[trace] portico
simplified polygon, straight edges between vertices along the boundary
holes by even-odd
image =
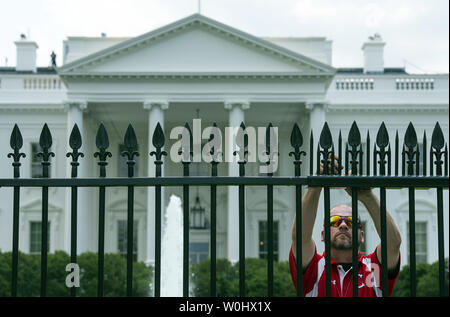
[[[332,67],[227,26],[200,15],[196,14],[146,34],[124,41],[73,61],[57,69],[67,88],[67,111],[68,135],[75,122],[84,135],[94,136],[99,123],[103,122],[109,134],[112,157],[107,168],[107,176],[120,176],[120,160],[119,147],[128,124],[132,123],[137,135],[140,154],[135,175],[140,177],[155,176],[154,158],[147,154],[152,151],[152,135],[158,122],[163,127],[166,138],[165,149],[168,153],[175,140],[169,139],[171,129],[187,122],[191,125],[198,112],[204,128],[216,122],[224,135],[224,128],[238,126],[244,121],[246,126],[265,127],[270,122],[279,129],[280,151],[289,146],[287,142],[294,122],[299,123],[306,145],[309,141],[309,129],[319,130],[325,121],[326,93],[335,72]],[[226,257],[233,262],[238,261],[238,226],[237,187],[218,188],[217,214],[218,218],[218,257]],[[154,188],[137,189],[136,203],[144,208],[137,227],[138,259],[152,264],[154,260]],[[87,241],[97,241],[97,204],[95,194],[91,193],[90,206],[86,206],[84,216],[80,216],[79,227],[90,228],[85,242],[80,241],[79,250],[95,250],[95,244],[88,245]],[[119,228],[112,220],[108,222],[108,214],[119,213],[126,196],[125,189],[107,190],[107,222],[106,235],[114,236]],[[247,201],[248,217],[256,220],[260,201],[264,199],[257,190],[249,189]],[[174,176],[182,175],[182,167],[166,156],[161,175]],[[219,175],[238,175],[237,163],[219,163]],[[292,206],[287,194],[280,191],[277,212],[282,213]],[[287,155],[280,158],[279,175],[289,175],[291,171]],[[96,162],[92,160],[85,160],[89,165],[80,175],[98,175]],[[181,196],[181,188],[172,187],[163,189],[164,207],[172,193]],[[86,138],[83,145],[85,153],[95,153],[95,138]],[[199,190],[200,201],[208,211],[209,200],[208,191]],[[258,175],[257,163],[249,163],[246,167],[246,175]],[[118,243],[112,241],[107,251],[117,251]],[[192,188],[190,201],[195,202],[196,189]],[[250,229],[249,243],[256,239]],[[253,229],[256,225],[249,222],[248,227]],[[202,167],[198,166],[192,170],[202,171]],[[66,224],[71,220],[66,214]]]

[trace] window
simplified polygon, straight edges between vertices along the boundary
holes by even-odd
[[[121,153],[128,150],[124,144],[119,144],[119,153],[118,172],[118,177],[128,177],[128,163],[127,165],[128,157],[126,156],[122,156]],[[134,174],[132,175],[137,176],[138,174],[138,161],[136,155],[134,158],[135,162],[134,169]],[[135,150],[138,151],[138,149]]]
[[[29,145],[31,145],[31,177],[34,178],[41,178],[42,176],[42,157],[38,157],[37,154],[42,151],[42,149],[38,142],[33,142]],[[51,177],[51,168],[49,167],[48,171],[49,175],[47,176]],[[51,161],[51,155],[48,160]]]
[[[259,221],[259,258],[263,259],[267,259],[268,253],[268,230],[267,221]],[[279,230],[278,221],[274,221],[273,224],[273,256],[275,261],[278,261],[279,256],[278,235]]]
[[[127,256],[127,220],[118,220],[118,248],[117,252],[121,255],[125,257]],[[138,221],[136,220],[134,221],[133,232],[133,261],[137,261],[138,249],[137,239],[138,227]]]
[[[190,259],[190,263],[195,264],[197,264],[207,259],[209,255],[209,243],[207,242],[197,242],[195,243],[190,243],[189,248],[190,256],[189,254]]]
[[[415,231],[416,257],[416,263],[427,263],[427,222],[415,222]],[[407,242],[408,262],[410,258],[410,244],[409,221],[407,224]]]
[[[30,254],[40,254],[41,250],[42,236],[41,238],[42,232],[42,222],[40,221],[31,221],[30,224],[30,251],[29,249]],[[50,221],[48,224],[47,236],[48,242],[47,246],[47,250],[50,250]]]

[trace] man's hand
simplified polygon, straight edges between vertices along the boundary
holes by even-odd
[[[358,188],[357,196],[360,201],[364,203],[373,199],[377,197],[372,193],[372,188]],[[345,190],[351,197],[352,195],[352,188],[350,187],[346,187]],[[351,176],[351,171],[349,171],[348,175]]]

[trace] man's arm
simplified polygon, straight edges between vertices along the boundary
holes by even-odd
[[[386,210],[386,220],[387,252],[387,262],[388,270],[392,270],[397,267],[400,256],[401,235],[391,215]],[[358,191],[358,199],[364,204],[370,215],[372,219],[378,234],[381,238],[381,227],[380,206],[380,202],[376,195],[370,190]],[[383,260],[381,254],[381,242],[377,247],[377,257],[380,262],[384,261]]]
[[[302,268],[306,268],[311,261],[314,255],[315,249],[315,244],[312,238],[313,228],[317,212],[319,200],[322,188],[320,187],[311,187],[307,189],[307,190],[302,199],[302,245]],[[296,219],[294,215],[293,227],[292,232],[292,249],[294,257],[297,261],[296,246]]]
[[[312,237],[313,229],[317,213],[320,195],[323,187],[309,187],[302,198],[302,226],[301,230],[302,234],[302,268],[306,268],[311,261],[315,253],[315,243]],[[295,260],[297,259],[296,248],[296,219],[294,215],[292,234],[292,249]],[[338,156],[335,156],[334,165],[335,166],[334,173],[339,176],[342,168],[338,164]],[[324,172],[323,163],[320,163],[319,172],[321,176]],[[329,164],[329,170],[331,170],[331,161]]]

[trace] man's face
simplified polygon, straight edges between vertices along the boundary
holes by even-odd
[[[331,226],[330,229],[330,244],[331,248],[338,250],[352,250],[352,229],[345,221],[341,221],[337,227]],[[352,209],[348,206],[344,205],[340,205],[333,208],[330,212],[330,217],[335,216],[352,217]],[[358,228],[358,250],[364,238],[364,234],[360,228]],[[324,241],[324,232],[322,232],[322,241]],[[330,225],[329,219],[326,225]],[[353,223],[356,225],[356,222]]]

